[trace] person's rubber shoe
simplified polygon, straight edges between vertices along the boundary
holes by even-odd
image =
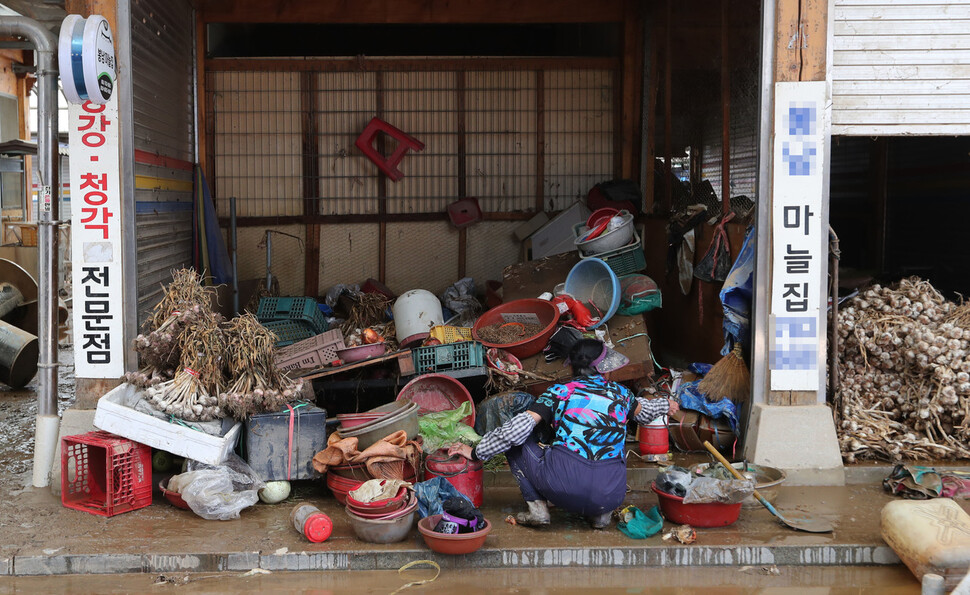
[[[529,526],[542,526],[550,524],[550,516],[548,507],[545,501],[527,501],[528,511],[516,514],[516,520],[518,524]]]
[[[609,527],[612,519],[612,511],[607,511],[600,515],[589,517],[589,521],[593,529],[605,529]]]

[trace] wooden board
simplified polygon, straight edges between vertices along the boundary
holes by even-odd
[[[306,371],[302,378],[310,380],[326,377],[356,369],[381,363],[397,362],[398,372],[403,376],[414,374],[414,365],[410,349],[398,351],[379,357],[343,365],[336,367],[329,367]]]
[[[569,252],[533,261],[522,262],[505,268],[503,284],[503,300],[507,302],[517,299],[533,298],[547,291],[551,292],[557,284],[564,282],[570,270],[580,260],[577,252]],[[608,375],[609,379],[620,382],[630,381],[652,375],[653,361],[647,330],[642,316],[615,316],[606,323],[616,350],[630,359],[630,364]],[[521,360],[525,371],[559,380],[568,378],[571,374],[570,368],[563,366],[563,361],[546,362],[541,353],[535,356]],[[542,389],[550,383],[539,380],[530,380],[530,391]],[[621,343],[617,341],[633,337]]]

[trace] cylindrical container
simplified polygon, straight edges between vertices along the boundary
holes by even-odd
[[[422,341],[429,336],[431,327],[444,324],[442,308],[440,301],[433,293],[422,289],[415,289],[404,293],[395,301],[392,310],[398,343],[403,347],[416,342]]]
[[[6,316],[10,312],[17,307],[23,302],[23,295],[12,283],[0,282],[0,317]]]
[[[639,428],[639,452],[641,456],[650,455],[663,455],[669,453],[669,434],[667,424],[667,416],[663,415],[648,424]]]
[[[37,337],[5,322],[0,321],[0,381],[14,388],[22,388],[33,378],[37,371],[39,350]]]
[[[449,456],[445,450],[439,450],[427,457],[425,465],[424,481],[437,476],[443,477],[471,501],[475,507],[481,507],[483,503],[483,463],[479,461],[472,461],[460,456]]]
[[[330,518],[314,506],[307,504],[302,504],[293,509],[291,513],[291,521],[297,531],[306,537],[310,542],[317,543],[323,542],[329,538],[332,532],[333,524]]]

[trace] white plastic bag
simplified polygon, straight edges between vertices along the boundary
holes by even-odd
[[[192,475],[191,480],[181,487],[181,495],[191,510],[201,517],[210,520],[229,520],[239,518],[241,510],[258,502],[258,491],[266,485],[247,463],[234,453],[223,464],[214,466],[192,460],[188,462],[187,469]]]

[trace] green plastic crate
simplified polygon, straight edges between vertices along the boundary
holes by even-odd
[[[278,339],[274,346],[278,347],[283,347],[314,336],[317,334],[314,329],[309,323],[298,320],[283,320],[279,321],[260,322],[263,326],[274,333]]]
[[[639,272],[646,269],[646,259],[640,234],[634,228],[634,241],[630,244],[617,249],[596,254],[584,254],[580,251],[580,258],[598,258],[604,261],[613,271],[618,276]],[[574,236],[578,236],[584,224],[580,223],[574,226]]]
[[[416,374],[436,373],[446,371],[451,371],[483,366],[485,350],[482,344],[475,341],[460,342],[431,346],[412,348],[412,356]]]
[[[297,320],[302,321],[312,326],[316,334],[322,333],[328,330],[328,324],[326,318],[319,309],[316,300],[306,297],[267,297],[260,300],[257,312],[257,317],[260,322],[269,322],[291,320]]]

